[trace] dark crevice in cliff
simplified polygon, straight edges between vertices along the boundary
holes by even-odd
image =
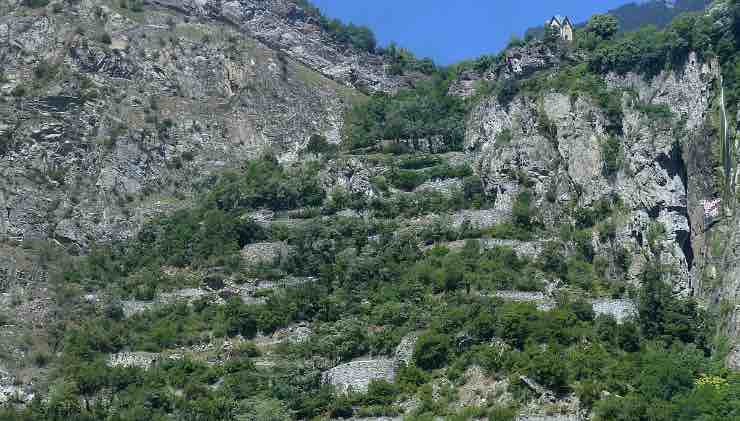
[[[686,259],[688,269],[690,270],[692,268],[694,260],[694,253],[691,240],[691,235],[690,231],[676,231],[676,240],[683,251]]]
[[[656,219],[660,216],[660,212],[662,208],[662,206],[658,205],[656,205],[646,210],[648,215],[651,219]]]
[[[685,191],[688,184],[688,177],[687,168],[682,156],[682,148],[679,142],[675,141],[673,144],[670,154],[662,153],[656,158],[661,167],[665,169],[670,177],[672,178],[678,175],[682,181]]]
[[[673,144],[669,154],[661,153],[656,159],[660,166],[665,169],[669,177],[673,178],[677,176],[681,179],[684,197],[688,198],[688,171],[686,163],[683,157],[682,145],[677,140]],[[665,209],[671,212],[677,213],[685,217],[689,226],[688,231],[681,230],[676,232],[676,241],[683,252],[686,260],[689,271],[693,266],[695,256],[693,248],[691,234],[692,230],[691,227],[692,223],[689,215],[687,206],[670,206]],[[651,218],[657,218],[661,210],[653,208],[648,211]]]

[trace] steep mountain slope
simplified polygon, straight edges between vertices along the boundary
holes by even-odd
[[[193,0],[146,0],[147,3],[169,7],[194,17],[206,18],[212,21],[223,21],[234,26],[244,33],[277,50],[283,51],[292,58],[325,75],[344,84],[348,84],[370,92],[387,92],[394,91],[407,84],[404,78],[388,75],[386,71],[387,63],[382,56],[337,42],[320,26],[321,18],[314,9],[302,7],[300,3],[293,0],[224,2],[212,0],[205,1]]]
[[[740,416],[740,374],[740,368],[736,156],[734,115],[740,93],[737,1],[719,1],[705,14],[680,19],[665,32],[578,34],[589,42],[532,41],[448,71],[402,76],[379,56],[336,41],[306,2],[186,0],[81,1],[52,4],[13,1],[0,19],[0,55],[3,59],[0,108],[2,240],[0,258],[0,385],[0,418],[12,420],[243,420],[334,419],[655,420],[734,419]]]
[[[324,77],[285,55],[237,32],[231,25],[199,20],[158,8],[122,9],[119,2],[72,2],[56,10],[18,8],[0,19],[3,72],[0,136],[4,160],[0,164],[2,176],[2,235],[22,239],[53,238],[82,248],[95,241],[127,238],[147,216],[186,201],[193,186],[207,178],[211,171],[234,165],[270,146],[282,153],[293,153],[305,145],[311,135],[318,134],[338,143],[343,108],[360,94]]]

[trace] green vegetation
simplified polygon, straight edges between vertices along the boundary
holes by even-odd
[[[23,5],[33,8],[39,8],[46,7],[50,2],[50,0],[23,0]]]
[[[418,82],[414,88],[401,90],[398,94],[390,96],[382,94],[374,95],[367,101],[352,108],[345,117],[344,141],[347,148],[354,149],[372,147],[382,140],[413,140],[439,138],[449,150],[456,150],[461,148],[464,138],[464,119],[466,108],[462,99],[446,95],[450,84],[439,74],[433,80]]]
[[[401,402],[415,397],[420,403],[413,417],[487,417],[510,420],[531,394],[519,378],[524,375],[562,397],[574,392],[602,420],[643,419],[670,420],[689,414],[727,420],[738,414],[739,376],[720,369],[722,354],[715,351],[710,320],[695,303],[676,299],[661,279],[659,262],[651,262],[644,273],[637,318],[618,325],[612,317],[597,316],[584,298],[606,288],[609,281],[600,277],[590,239],[592,227],[606,219],[620,206],[617,199],[605,201],[582,213],[568,237],[548,243],[539,259],[524,258],[505,246],[482,250],[474,239],[454,251],[440,245],[422,252],[417,245],[427,235],[442,235],[442,227],[420,234],[402,230],[389,219],[332,216],[335,197],[325,197],[317,185],[318,163],[284,168],[267,156],[211,181],[198,207],[159,218],[146,225],[134,242],[111,249],[99,249],[67,268],[57,287],[61,296],[74,296],[74,291],[101,287],[114,297],[151,299],[159,292],[188,284],[163,274],[162,266],[208,270],[215,283],[229,272],[237,279],[248,275],[237,260],[240,247],[258,241],[286,241],[292,252],[263,269],[265,276],[314,277],[312,284],[264,292],[265,303],[246,304],[237,296],[227,296],[222,304],[210,299],[171,303],[127,318],[116,298],[98,306],[77,304],[58,328],[51,354],[52,386],[48,401],[37,400],[23,409],[0,408],[0,419],[88,420],[183,419],[213,420],[250,419],[256,415],[298,420],[326,416],[396,416]],[[394,384],[375,380],[366,393],[340,394],[320,381],[322,369],[366,355],[391,355],[404,336],[418,332],[411,365],[401,368]],[[218,364],[208,364],[195,354],[178,359],[164,358],[149,369],[110,367],[105,363],[108,354],[125,351],[167,352],[238,336],[245,338]],[[471,366],[481,367],[486,375],[511,379],[512,405],[454,409],[455,387]],[[491,296],[499,290],[542,291],[545,279],[562,278],[568,286],[551,311],[538,310],[533,304],[500,301]],[[278,224],[260,226],[244,216],[263,207],[282,213],[306,208],[320,208],[323,214],[287,229]],[[310,322],[313,333],[305,340],[268,346],[248,342],[260,332],[268,334],[296,322]],[[538,232],[531,193],[524,189],[516,198],[513,226],[523,232]],[[403,171],[427,171],[442,165],[436,156],[417,156],[398,163]],[[365,201],[349,196],[350,203],[381,215],[374,207],[388,197]],[[448,387],[435,387],[442,378],[452,381]],[[576,254],[568,255],[569,245],[575,244]],[[112,392],[116,399],[99,399]],[[267,357],[272,364],[257,363]]]
[[[618,32],[619,26],[617,19],[613,16],[608,14],[602,15],[597,14],[597,15],[592,16],[586,26],[586,31],[602,39],[608,39],[613,37]]]
[[[108,45],[110,45],[112,41],[110,34],[109,34],[106,32],[105,32],[100,35],[99,40],[102,43]]]
[[[299,0],[298,4],[305,9],[311,14],[318,18],[320,26],[326,31],[338,42],[345,43],[360,50],[370,52],[375,52],[377,42],[374,34],[368,27],[351,24],[345,24],[337,19],[332,19],[328,18],[321,13],[319,9],[314,6],[307,0]]]
[[[601,143],[601,151],[603,162],[603,173],[607,176],[611,176],[617,173],[621,167],[623,159],[622,154],[623,154],[621,142],[616,136],[610,136]]]
[[[725,420],[740,417],[740,376],[722,368],[725,355],[710,315],[693,301],[674,297],[660,257],[667,231],[660,223],[651,225],[645,237],[652,253],[646,253],[640,288],[628,286],[621,276],[630,266],[630,253],[614,245],[623,206],[619,197],[600,199],[587,208],[572,208],[564,222],[546,227],[551,199],[540,208],[533,181],[521,170],[510,222],[485,230],[474,229],[468,220],[454,226],[446,212],[489,207],[495,201],[469,166],[449,164],[444,155],[360,156],[382,161],[389,170],[372,178],[373,194],[339,189],[326,193],[322,175],[341,165],[341,151],[317,133],[309,138],[305,149],[319,160],[283,166],[269,155],[204,180],[194,206],[149,220],[131,242],[95,247],[86,256],[65,262],[52,288],[66,307],[50,330],[49,350],[28,357],[51,372],[48,400],[38,398],[24,408],[8,405],[0,408],[1,420],[274,420],[398,416],[409,401],[418,402],[408,419],[511,420],[535,397],[524,376],[563,398],[575,394],[597,421]],[[605,175],[615,175],[622,167],[621,104],[625,92],[609,90],[599,71],[629,71],[644,65],[649,75],[677,62],[689,33],[693,47],[705,33],[702,16],[683,17],[664,32],[651,30],[619,36],[612,18],[601,16],[591,20],[578,47],[592,54],[590,63],[573,64],[520,81],[501,82],[483,87],[507,106],[517,94],[541,97],[547,89],[587,97],[600,106],[609,123],[601,149]],[[343,147],[353,151],[377,148],[377,142],[438,138],[451,150],[462,148],[463,122],[470,103],[447,95],[449,76],[393,47],[383,53],[396,58],[390,72],[422,71],[434,76],[394,95],[377,95],[348,111]],[[367,393],[341,393],[321,380],[324,370],[366,356],[389,356],[408,335],[418,336],[410,365],[399,368],[395,382],[371,381]],[[508,379],[511,402],[459,408],[457,388],[464,384],[467,370],[476,367],[490,380]],[[154,301],[165,292],[204,285],[219,291],[211,297],[169,302],[126,316],[124,300]],[[366,51],[379,51],[369,30],[324,19],[319,22],[337,40]],[[639,313],[624,322],[593,312],[592,298],[634,298]],[[559,281],[552,308],[495,298],[500,291],[545,292],[553,280]],[[109,367],[107,357],[118,352],[155,352],[163,355],[149,369]],[[242,248],[264,242],[286,244],[286,254],[253,267],[241,255]],[[311,280],[303,285],[261,289],[246,300],[224,284],[250,285],[254,278],[277,283],[289,277]],[[481,240],[490,238],[525,240],[548,239],[536,258]],[[297,323],[310,326],[311,334],[301,340],[273,342],[268,336]],[[460,178],[463,185],[448,192],[412,192],[425,181]],[[156,118],[161,102],[150,97],[151,122],[164,138],[176,122]],[[651,120],[672,118],[669,108],[639,103],[635,107]],[[556,126],[539,109],[536,130],[556,142]],[[276,213],[272,223],[252,219],[258,209]],[[511,143],[513,134],[506,130],[497,135],[496,147]],[[434,222],[413,226],[409,218],[431,214]],[[35,76],[42,81],[54,70],[40,64]],[[471,65],[490,68],[498,58],[487,57]],[[95,305],[79,298],[90,291],[101,298]],[[80,81],[80,92],[97,92],[89,80]],[[194,159],[190,151],[176,158],[179,165]],[[726,41],[726,35],[708,33]]]
[[[291,209],[302,206],[315,206],[323,201],[324,195],[316,178],[318,167],[300,166],[287,171],[271,158],[248,163],[241,171],[224,173],[212,187],[211,191],[202,199],[200,207],[179,211],[156,219],[142,228],[135,243],[121,248],[95,250],[81,266],[70,268],[65,277],[70,282],[107,281],[114,279],[127,278],[120,286],[126,294],[145,296],[152,294],[156,286],[163,284],[159,269],[162,265],[200,267],[223,266],[228,272],[239,268],[239,251],[244,245],[266,239],[268,234],[263,228],[243,215],[250,209],[267,208],[278,210]]]
[[[388,181],[394,186],[402,190],[411,191],[425,182],[431,180],[440,180],[454,178],[458,178],[473,177],[472,169],[468,165],[452,166],[447,164],[443,164],[420,170],[396,169],[388,175]]]
[[[325,137],[317,134],[313,134],[309,139],[306,149],[307,152],[311,153],[333,155],[338,151],[338,147],[335,145],[329,143]]]
[[[382,55],[391,64],[388,70],[389,74],[402,75],[408,72],[419,72],[429,75],[434,73],[438,69],[430,58],[420,59],[416,58],[410,51],[399,47],[393,42],[387,48],[379,47],[374,33],[367,27],[350,23],[346,24],[338,19],[332,19],[327,17],[308,0],[298,0],[298,4],[317,20],[320,27],[330,35],[336,42],[348,45],[360,51]]]
[[[378,49],[378,53],[383,55],[386,60],[390,62],[388,73],[392,75],[403,75],[408,72],[419,72],[428,75],[432,75],[438,70],[435,64],[430,58],[418,59],[408,50],[397,46],[392,42],[388,47],[384,48]]]

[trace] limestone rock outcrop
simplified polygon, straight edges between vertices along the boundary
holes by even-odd
[[[465,148],[476,157],[475,168],[488,191],[496,197],[496,208],[502,213],[511,212],[518,195],[525,189],[533,193],[533,207],[537,208],[540,223],[549,226],[568,221],[571,207],[592,207],[601,200],[618,201],[624,210],[617,232],[618,243],[629,250],[633,257],[628,275],[634,283],[647,256],[659,255],[669,273],[676,292],[687,296],[695,289],[701,262],[695,260],[694,249],[701,248],[703,240],[696,234],[704,223],[702,200],[711,199],[716,192],[704,181],[706,166],[695,165],[692,153],[707,150],[706,132],[712,130],[706,124],[714,84],[718,76],[717,64],[700,62],[694,53],[682,69],[663,73],[648,81],[637,75],[610,75],[609,82],[614,95],[622,95],[621,116],[616,124],[622,129],[615,132],[613,116],[607,116],[601,107],[587,95],[571,96],[557,92],[547,93],[539,100],[523,95],[515,97],[510,104],[501,104],[494,96],[482,101],[469,115]],[[605,143],[615,137],[621,146],[618,158],[619,169],[610,175],[605,169]],[[665,235],[658,239],[658,248],[647,245],[648,231],[657,223],[665,227]],[[646,114],[649,107],[664,107],[670,110],[662,120]],[[595,238],[594,247],[609,247]]]

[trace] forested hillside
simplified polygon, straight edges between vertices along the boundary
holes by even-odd
[[[740,1],[717,1],[706,11],[681,15],[665,26],[621,33],[617,16],[597,15],[576,31],[574,44],[553,37],[514,42],[503,52],[442,69],[397,47],[378,48],[370,31],[326,18],[306,1],[130,1],[14,2],[0,22],[0,56],[6,60],[0,78],[0,173],[7,181],[0,188],[0,368],[0,420],[107,421],[152,420],[515,420],[674,421],[740,419],[740,255],[736,138],[740,82]]]

